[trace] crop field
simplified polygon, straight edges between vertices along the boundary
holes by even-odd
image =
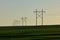
[[[12,26],[0,27],[0,40],[60,40],[60,25],[49,25],[47,26],[42,26],[44,27],[40,26]]]

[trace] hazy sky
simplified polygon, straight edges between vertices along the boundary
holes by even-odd
[[[43,8],[45,12],[46,10],[46,13],[44,13],[44,25],[58,24],[60,24],[60,0],[0,0],[0,26],[3,26],[1,25],[5,26],[6,24],[6,26],[11,25],[13,24],[13,20],[20,20],[20,25],[21,23],[21,17],[28,17],[27,21],[28,25],[29,25],[33,24],[34,26],[35,22],[35,13],[32,12],[36,10],[35,9],[41,10]],[[38,20],[38,24],[41,24],[41,21],[39,16]]]

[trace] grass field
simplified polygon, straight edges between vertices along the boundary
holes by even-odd
[[[37,26],[12,26],[0,27],[0,40],[60,40],[60,25],[50,25],[46,26],[42,26],[44,27],[40,26],[35,27]]]

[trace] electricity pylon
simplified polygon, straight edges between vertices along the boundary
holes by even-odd
[[[38,11],[36,8],[36,11],[34,11],[36,14],[36,25],[37,27],[37,22],[38,16],[42,16],[41,18],[42,20],[41,26],[42,25],[43,27],[43,14],[45,11],[44,12],[42,8],[42,11]],[[41,15],[37,14],[41,12]]]
[[[43,27],[43,17],[44,15],[42,14],[46,12],[42,9],[40,12],[41,12],[42,17],[41,18],[42,20],[41,24]]]
[[[25,17],[25,26],[27,26],[27,17]]]
[[[23,27],[24,20],[23,16],[21,19],[22,19],[22,25]]]
[[[22,20],[22,27],[24,24],[24,22],[26,27],[27,23],[27,17],[23,17],[21,18]]]
[[[14,20],[13,22],[13,26],[20,26],[20,20]]]

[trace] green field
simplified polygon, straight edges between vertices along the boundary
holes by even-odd
[[[60,40],[60,25],[50,25],[46,26],[42,26],[44,27],[40,26],[35,27],[37,26],[8,26],[0,27],[0,40]]]

